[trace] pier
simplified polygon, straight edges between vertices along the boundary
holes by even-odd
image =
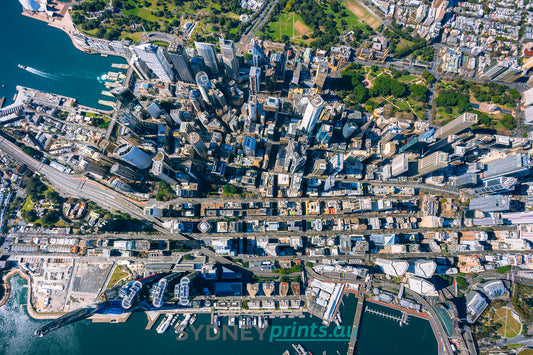
[[[350,340],[348,349],[347,354],[350,355],[354,354],[356,345],[359,328],[364,306],[364,300],[365,286],[364,284],[359,288],[358,293],[359,293],[357,306],[352,326],[352,336],[356,336]],[[356,329],[354,333],[353,329]]]
[[[384,312],[367,307],[364,312],[366,312],[395,321],[399,322],[400,326],[405,325],[403,324],[408,324],[409,314],[403,311],[401,317],[397,316]]]

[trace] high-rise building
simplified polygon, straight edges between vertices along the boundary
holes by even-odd
[[[530,171],[531,163],[531,159],[529,154],[520,153],[514,155],[508,156],[504,158],[493,161],[486,164],[486,168],[482,175],[482,179],[486,179],[503,176],[510,176],[517,177],[527,175]]]
[[[189,58],[183,46],[173,43],[168,48],[168,55],[170,59],[177,74],[179,81],[192,84],[195,82],[192,70],[190,65]]]
[[[118,163],[116,163],[111,167],[110,172],[113,174],[123,179],[130,181],[135,181],[138,179],[138,175],[136,171],[128,167]]]
[[[418,164],[418,172],[414,177],[423,176],[448,166],[448,154],[443,152],[436,152],[423,158],[419,159]]]
[[[139,103],[139,102],[130,89],[126,87],[121,86],[113,88],[110,92],[123,106],[131,111],[134,111],[135,107],[140,104]]]
[[[189,99],[190,101],[197,113],[203,112],[205,110],[205,106],[202,97],[201,99],[201,95],[198,91],[194,90],[190,90],[189,93]]]
[[[486,197],[476,198],[470,199],[469,205],[469,209],[484,212],[497,212],[508,211],[511,207],[511,200],[510,196],[506,195],[491,195]]]
[[[220,38],[219,43],[223,60],[225,71],[225,75],[231,78],[236,79],[239,71],[239,62],[235,50],[235,45],[233,41]]]
[[[203,59],[205,65],[210,73],[210,74],[214,75],[218,74],[218,67],[216,55],[216,49],[215,45],[207,43],[197,42],[195,40],[195,46],[199,56]]]
[[[210,80],[205,72],[199,72],[196,76],[196,83],[200,91],[202,98],[203,99],[205,103],[210,103],[210,99],[208,93],[211,86]]]
[[[299,128],[307,133],[311,133],[319,117],[323,107],[324,101],[321,96],[317,95],[312,97],[307,105]]]
[[[357,129],[358,125],[357,124],[354,120],[347,120],[343,127],[342,131],[343,137],[348,140]]]
[[[162,50],[159,46],[150,43],[146,43],[134,47],[135,52],[141,61],[143,61],[152,72],[155,76],[155,78],[165,82],[170,82],[174,81],[174,76],[171,68],[169,63],[166,58]]]
[[[158,178],[166,182],[171,185],[177,184],[177,180],[175,179],[176,175],[176,171],[171,168],[165,161],[159,160],[154,160],[152,167],[152,174]]]
[[[313,165],[312,175],[323,175],[327,170],[327,161],[324,159],[317,159]]]
[[[400,175],[408,171],[408,154],[406,153],[401,153],[403,154],[399,154],[392,159],[391,170],[391,176],[395,177]]]
[[[318,68],[317,68],[315,77],[314,82],[317,87],[322,88],[323,88],[325,82],[328,75],[329,65],[328,67],[328,62],[324,61],[318,64]]]
[[[243,140],[243,141],[242,145],[245,156],[251,157],[255,157],[256,149],[257,142],[255,138],[246,135]]]
[[[197,154],[204,159],[207,158],[207,148],[205,144],[198,133],[197,132],[193,132],[188,135],[188,141],[193,147]]]
[[[250,95],[255,95],[259,93],[260,91],[260,85],[261,69],[258,67],[252,67],[250,68],[249,79],[249,89]]]
[[[114,156],[140,169],[145,169],[149,168],[152,163],[152,158],[146,153],[142,150],[135,146],[126,143],[117,147],[114,152]]]
[[[443,126],[438,129],[436,133],[436,138],[441,139],[445,138],[451,135],[454,135],[474,125],[478,122],[477,114],[465,112],[459,116],[455,119]]]

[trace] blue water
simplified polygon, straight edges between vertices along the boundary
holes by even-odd
[[[171,330],[164,334],[156,334],[155,329],[145,330],[147,320],[143,313],[134,313],[127,322],[115,324],[95,323],[85,320],[64,327],[52,332],[41,338],[32,337],[33,332],[47,322],[35,320],[29,317],[25,308],[27,293],[24,287],[25,281],[17,276],[11,280],[12,290],[11,298],[6,305],[0,308],[0,354],[16,355],[21,354],[98,354],[102,355],[133,354],[148,354],[154,351],[161,353],[171,353],[191,355],[202,354],[231,355],[264,355],[281,354],[288,349],[294,354],[290,341],[284,341],[290,333],[285,336],[271,337],[274,326],[283,327],[297,325],[321,325],[320,319],[308,316],[303,319],[274,319],[270,328],[265,331],[262,342],[256,331],[238,335],[239,341],[233,340],[228,335],[224,341],[221,331],[218,339],[207,340],[205,332],[199,331],[198,340],[194,339],[194,333],[190,332],[188,340],[179,340]],[[361,326],[356,354],[361,355],[418,355],[437,355],[437,344],[428,321],[412,317],[408,326],[399,327],[397,323],[369,313],[364,313]],[[306,349],[317,355],[327,354],[331,355],[346,354],[348,342],[326,341],[331,338],[326,337],[323,341],[304,340],[295,342],[303,344]],[[343,325],[351,326],[356,304],[354,296],[343,297],[343,304],[340,310],[343,317]],[[195,327],[206,327],[210,322],[208,314],[199,315]],[[227,324],[227,317],[222,317],[222,325]],[[383,309],[389,313],[395,313],[393,309]],[[372,308],[381,309],[381,306],[372,304]],[[333,326],[329,326],[328,333],[333,332]]]
[[[2,0],[0,4],[0,45],[2,49],[0,53],[0,97],[6,96],[6,105],[12,102],[12,98],[16,92],[16,85],[24,86],[76,98],[80,104],[107,110],[111,108],[97,104],[99,99],[108,99],[100,93],[106,87],[96,78],[110,71],[119,71],[111,68],[111,63],[126,63],[124,59],[119,57],[104,57],[84,53],[75,48],[67,34],[60,30],[52,27],[41,21],[29,18],[21,14],[22,8],[18,0]],[[27,66],[27,70],[17,68],[18,63]]]

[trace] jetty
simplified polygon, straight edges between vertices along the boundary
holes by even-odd
[[[122,64],[112,63],[112,68],[124,69],[128,69],[129,67],[129,65],[127,64]]]
[[[364,284],[359,288],[358,293],[359,293],[358,298],[357,306],[352,326],[352,338],[349,343],[347,354],[352,355],[355,353],[355,349],[359,328],[360,323],[364,307],[364,302],[365,286]]]

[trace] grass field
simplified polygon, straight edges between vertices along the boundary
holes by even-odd
[[[129,273],[123,270],[121,266],[117,266],[114,271],[108,284],[107,288],[110,288],[116,285],[118,281],[129,275]]]
[[[502,336],[507,338],[511,338],[516,336],[521,333],[522,326],[519,321],[518,321],[513,317],[511,309],[507,307],[503,307],[495,311],[493,321],[495,324],[498,323],[502,325],[498,330],[498,333]]]
[[[521,351],[518,355],[533,355],[533,349],[525,349]]]
[[[23,206],[22,210],[29,211],[33,209],[34,205],[34,204],[31,200],[29,196]]]
[[[284,13],[280,15],[277,21],[270,23],[269,31],[272,35],[275,41],[279,41],[285,35],[292,39],[297,39],[304,35],[308,35],[313,31],[304,24],[300,16],[292,12],[288,13]]]
[[[363,22],[370,26],[374,29],[376,29],[382,25],[381,20],[377,18],[372,14],[356,0],[345,0],[344,3],[345,7]]]

